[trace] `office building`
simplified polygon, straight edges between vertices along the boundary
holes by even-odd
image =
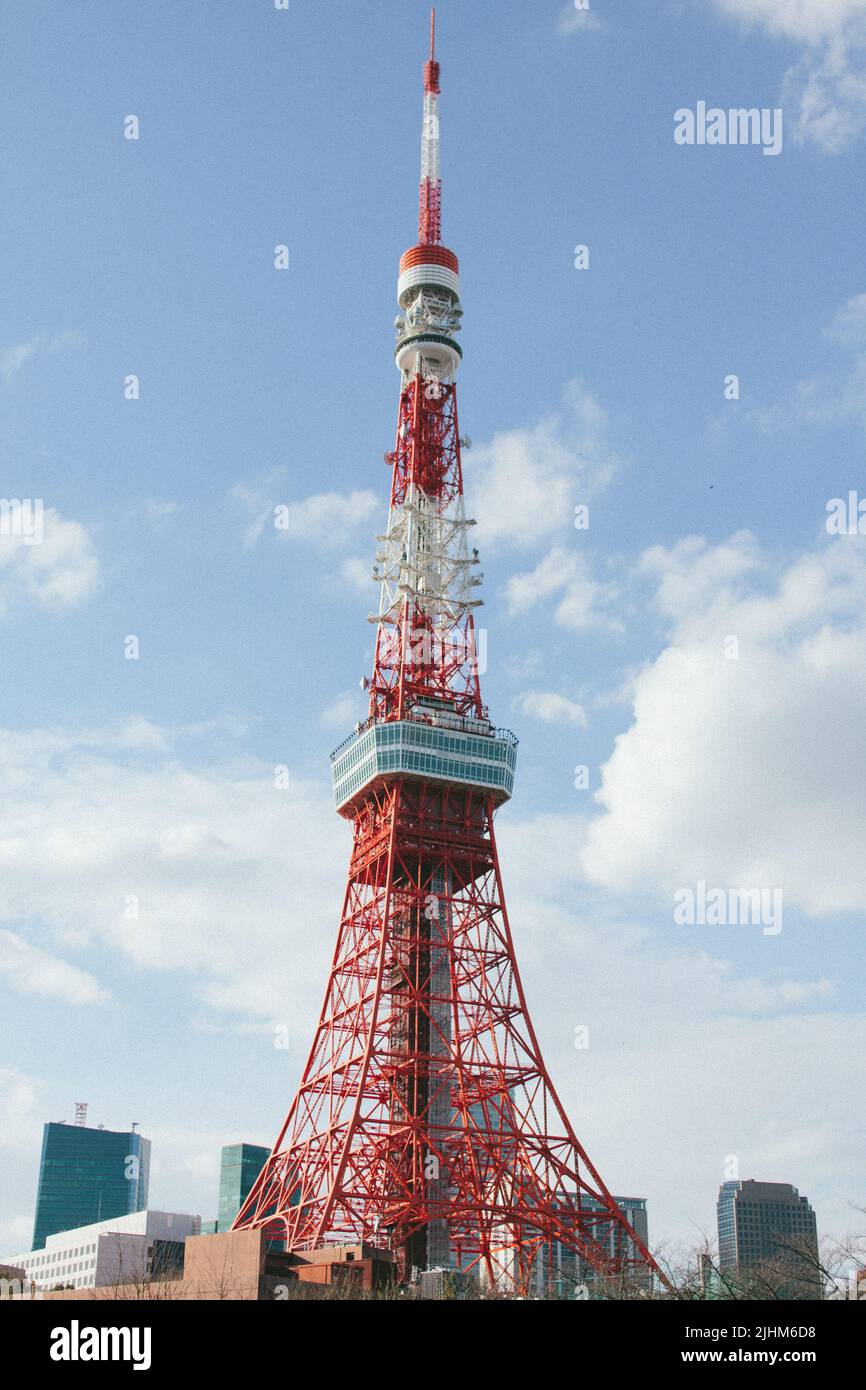
[[[757,1270],[761,1267],[800,1266],[795,1278],[806,1288],[820,1289],[821,1282],[816,1272],[818,1254],[816,1217],[807,1199],[791,1184],[750,1180],[724,1182],[720,1188],[717,1206],[720,1271],[723,1275]]]
[[[60,1122],[45,1124],[39,1173],[33,1243],[34,1250],[43,1247],[49,1235],[143,1210],[147,1206],[151,1142],[134,1131],[120,1132]]]
[[[533,1262],[527,1292],[540,1297],[574,1297],[582,1291],[591,1297],[593,1286],[599,1281],[598,1254],[612,1262],[612,1266],[632,1286],[651,1287],[652,1274],[643,1259],[640,1250],[626,1233],[621,1221],[613,1219],[606,1204],[587,1193],[582,1193],[580,1203],[584,1232],[592,1238],[595,1264],[558,1239],[541,1245]],[[613,1201],[644,1248],[648,1246],[647,1202],[645,1198],[612,1196]],[[499,1289],[511,1291],[517,1287],[518,1272],[516,1264],[498,1282]],[[575,1205],[574,1193],[561,1193],[558,1198],[564,1207]],[[482,1271],[478,1271],[482,1286],[487,1284]],[[507,1228],[502,1228],[502,1240],[508,1239]]]
[[[4,1259],[3,1263],[23,1270],[28,1285],[33,1284],[38,1294],[58,1287],[79,1289],[129,1284],[155,1278],[171,1278],[183,1270],[183,1243],[187,1236],[200,1234],[200,1217],[192,1215],[143,1210],[47,1236],[43,1247]]]
[[[217,1231],[224,1232],[230,1230],[232,1224],[249,1192],[270,1154],[268,1148],[245,1143],[223,1146],[221,1153],[221,1161]]]
[[[611,1219],[604,1204],[587,1194],[582,1194],[581,1209],[586,1215],[586,1229],[616,1266],[628,1270],[630,1278],[635,1282],[643,1281],[645,1270],[641,1267],[639,1252],[625,1234],[622,1226]],[[552,1260],[545,1259],[536,1262],[534,1285],[538,1292],[547,1291],[567,1295],[579,1285],[591,1286],[598,1277],[592,1265],[556,1240],[552,1246]],[[613,1200],[624,1215],[634,1233],[644,1246],[648,1245],[647,1202],[645,1198],[613,1196]]]

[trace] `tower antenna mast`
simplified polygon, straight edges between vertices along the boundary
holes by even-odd
[[[424,67],[424,96],[421,157],[421,176],[419,194],[419,227],[418,240],[420,245],[437,245],[441,238],[441,189],[438,99],[440,91],[440,67],[435,57],[436,12],[434,7],[431,11],[430,26],[430,56]]]

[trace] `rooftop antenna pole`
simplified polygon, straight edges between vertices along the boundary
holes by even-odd
[[[438,107],[440,68],[435,58],[435,9],[432,9],[430,23],[430,56],[424,67],[424,96],[421,159],[421,177],[419,195],[419,233],[418,240],[420,245],[435,245],[441,241],[441,188],[439,142],[439,118]]]

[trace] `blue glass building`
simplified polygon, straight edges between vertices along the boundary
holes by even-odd
[[[151,1142],[134,1131],[121,1132],[62,1123],[44,1125],[32,1249],[41,1249],[49,1235],[142,1210],[147,1207]]]
[[[241,1207],[270,1153],[270,1149],[245,1143],[222,1147],[217,1230],[221,1232],[229,1230]]]

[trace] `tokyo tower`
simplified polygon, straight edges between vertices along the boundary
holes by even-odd
[[[592,1165],[571,1126],[544,1065],[521,983],[505,905],[494,831],[494,812],[512,795],[517,739],[492,723],[481,695],[474,615],[481,578],[464,506],[456,388],[461,317],[457,256],[442,244],[438,101],[440,89],[433,12],[424,86],[418,241],[399,261],[396,361],[401,377],[398,422],[391,467],[390,509],[372,572],[380,587],[374,657],[367,718],[331,757],[336,810],[351,823],[353,838],[345,898],[323,1005],[299,1088],[269,1157],[232,1228],[263,1227],[291,1252],[362,1241],[394,1253],[400,1279],[433,1267],[473,1272],[488,1289],[523,1293],[569,1260],[575,1278],[648,1286],[658,1269]]]

